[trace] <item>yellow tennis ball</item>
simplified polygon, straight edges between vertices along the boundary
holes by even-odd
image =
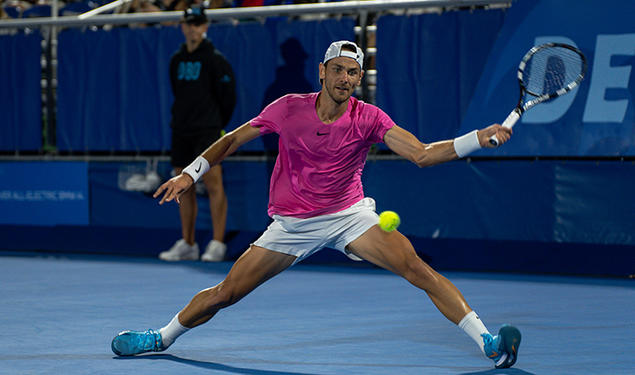
[[[399,215],[395,212],[391,211],[383,211],[379,216],[379,225],[381,229],[387,232],[395,231],[400,224],[400,219]]]

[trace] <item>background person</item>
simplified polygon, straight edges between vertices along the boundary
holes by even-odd
[[[170,77],[174,100],[171,125],[172,131],[171,161],[175,174],[180,175],[184,167],[191,163],[207,146],[220,138],[222,130],[230,120],[236,101],[234,73],[226,59],[206,37],[208,22],[202,7],[192,7],[185,10],[181,28],[186,40],[170,61]],[[202,178],[208,192],[213,230],[213,239],[209,243],[201,259],[205,261],[220,261],[224,259],[227,248],[224,241],[227,211],[227,200],[223,186],[221,165],[217,164]],[[170,249],[159,254],[159,258],[166,261],[193,260],[199,259],[199,248],[195,240],[195,224],[198,210],[196,192],[193,187],[183,194],[179,207],[182,236]]]

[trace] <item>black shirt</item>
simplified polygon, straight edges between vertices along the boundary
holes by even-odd
[[[180,134],[194,134],[206,129],[223,129],[229,121],[234,108],[236,99],[234,75],[231,67],[225,58],[213,45],[208,39],[204,39],[200,44],[197,49],[190,53],[184,43],[172,57],[170,61],[170,79],[173,93],[175,98],[172,108],[172,117],[171,128]]]

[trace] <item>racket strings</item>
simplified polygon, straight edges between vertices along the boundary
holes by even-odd
[[[579,80],[583,74],[584,64],[582,57],[576,52],[567,48],[559,47],[550,47],[538,50],[527,62],[525,71],[523,75],[523,84],[529,94],[536,96],[547,95],[551,95],[573,83]]]

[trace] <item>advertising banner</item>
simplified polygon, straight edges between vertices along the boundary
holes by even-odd
[[[89,225],[89,217],[88,163],[82,162],[2,162],[0,166],[0,224],[45,226],[62,225]]]
[[[525,113],[514,129],[515,137],[504,147],[494,151],[487,151],[492,155],[533,156],[635,156],[635,73],[632,68],[635,63],[635,24],[632,19],[635,12],[635,1],[605,0],[601,6],[592,1],[567,0],[563,1],[514,1],[492,50],[458,134],[492,122],[502,122],[515,105],[518,98],[517,67],[522,57],[532,46],[550,42],[566,43],[577,47],[585,54],[589,64],[585,79],[579,87],[567,95],[537,106]]]

